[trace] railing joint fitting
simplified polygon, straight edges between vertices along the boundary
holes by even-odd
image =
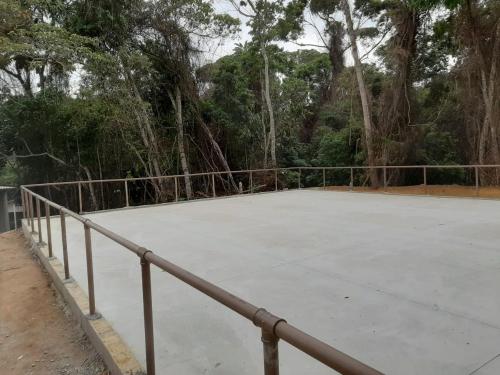
[[[277,325],[281,323],[286,323],[286,320],[278,317],[270,313],[264,308],[259,308],[255,313],[252,319],[252,321],[257,327],[261,327],[263,330],[268,332],[275,336],[276,336],[275,330]]]
[[[141,264],[144,264],[149,261],[146,260],[146,255],[149,253],[153,253],[152,251],[147,249],[148,248],[140,247],[138,250],[137,255],[139,256]]]

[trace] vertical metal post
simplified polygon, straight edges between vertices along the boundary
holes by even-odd
[[[151,281],[150,264],[143,256],[141,260],[142,286],[143,296],[144,324],[145,334],[146,358],[147,375],[155,375],[155,365],[154,342],[153,314],[152,307],[152,298]]]
[[[27,225],[29,225],[29,207],[28,196],[26,191],[24,191],[23,194],[24,198],[25,212],[25,216]]]
[[[69,272],[69,264],[67,248],[67,247],[66,224],[64,211],[60,210],[61,230],[62,239],[63,259],[64,264],[65,280],[69,280],[70,277]]]
[[[14,228],[17,232],[18,227],[17,226],[17,211],[16,202],[14,199],[13,207],[14,223]]]
[[[94,284],[93,267],[92,253],[91,238],[90,228],[85,222],[84,226],[85,242],[86,253],[87,271],[88,290],[89,304],[89,317],[92,318],[96,317],[95,302]]]
[[[47,229],[47,243],[49,255],[49,258],[52,258],[53,256],[52,241],[51,230],[50,211],[50,207],[48,203],[46,201],[45,206],[46,221]]]
[[[216,197],[215,180],[215,173],[213,173],[211,174],[212,186],[212,194],[214,198]]]
[[[387,170],[385,166],[384,165],[383,171],[383,175],[384,191],[388,190],[387,189]]]
[[[254,172],[250,171],[250,193],[253,193],[253,173]]]
[[[354,184],[354,172],[353,168],[350,168],[350,190],[353,190]]]
[[[475,171],[475,183],[476,195],[479,196],[479,167],[477,166],[474,167]]]
[[[41,224],[40,200],[37,198],[36,199],[36,205],[37,215],[38,233],[38,242],[42,244],[43,240]]]
[[[301,168],[299,168],[298,183],[298,189],[301,189],[301,176],[302,172]]]
[[[21,203],[23,211],[23,219],[26,218],[25,206],[24,191],[21,189],[20,193],[21,197]]]
[[[427,185],[427,169],[424,165],[423,170],[423,174],[424,184],[425,194],[429,193],[428,192]]]
[[[82,193],[82,189],[81,184],[82,183],[78,182],[78,187],[79,203],[79,213],[82,213],[83,211]]]
[[[26,193],[25,191],[21,191],[22,200],[23,208],[23,218],[27,220],[28,219],[27,208],[27,204]]]
[[[30,214],[31,229],[31,233],[33,233],[35,232],[34,223],[34,211],[33,202],[33,198],[31,194],[29,194],[29,198]]]
[[[178,178],[176,177],[174,177],[175,193],[175,201],[178,202]]]
[[[326,186],[326,170],[327,169],[323,168],[323,187],[325,190]]]
[[[264,365],[264,375],[279,375],[279,357],[278,344],[279,338],[275,336],[272,332],[267,331],[266,329],[262,328],[262,335],[261,339],[263,343]]]
[[[124,181],[125,193],[125,199],[126,207],[129,207],[129,199],[128,184],[128,180],[126,180]]]
[[[275,169],[275,191],[278,191],[278,169]]]

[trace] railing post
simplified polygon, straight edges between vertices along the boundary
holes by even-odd
[[[387,189],[387,170],[386,166],[384,166],[383,171],[383,175],[384,191],[388,190]]]
[[[65,215],[62,209],[60,210],[61,230],[62,242],[63,256],[65,279],[67,282],[70,278],[69,269],[69,264],[67,247],[67,243],[66,226]]]
[[[89,319],[94,319],[98,318],[95,307],[94,279],[93,270],[92,250],[91,239],[90,227],[84,222],[85,246],[86,252],[87,274],[88,287],[89,309]]]
[[[423,172],[424,186],[425,192],[424,192],[426,195],[428,191],[427,186],[427,167],[425,166],[423,168]]]
[[[29,226],[29,209],[28,196],[26,191],[24,191],[23,194],[24,198],[25,212],[25,216],[27,225]]]
[[[176,177],[174,177],[175,194],[175,202],[178,202],[178,178]]]
[[[146,361],[147,375],[155,375],[155,365],[154,342],[153,312],[152,309],[152,297],[151,282],[150,263],[144,258],[144,254],[140,261],[141,266],[142,280],[143,302],[144,322],[146,354]]]
[[[354,169],[352,168],[350,168],[350,190],[352,191],[354,187]]]
[[[302,170],[303,169],[299,168],[298,183],[298,189],[301,189],[301,178]]]
[[[213,173],[211,174],[212,190],[212,194],[214,198],[216,197],[215,182],[215,173]]]
[[[16,202],[15,199],[13,205],[14,205],[13,209],[14,208],[13,212],[14,220],[14,228],[17,232],[18,227],[17,226],[17,211]]]
[[[82,192],[82,187],[80,182],[78,182],[78,187],[79,205],[79,213],[81,214],[83,211]]]
[[[125,201],[126,207],[129,207],[129,199],[128,184],[128,180],[124,180],[125,194]]]
[[[24,196],[24,192],[21,188],[20,194],[21,198],[21,203],[23,210],[23,220],[26,216],[25,213],[25,203]]]
[[[278,191],[278,169],[275,169],[275,191]]]
[[[24,219],[28,220],[27,210],[27,206],[26,193],[23,189],[21,192],[23,208],[23,213]]]
[[[37,215],[38,233],[38,242],[42,244],[43,240],[41,224],[40,200],[37,198],[36,199],[36,205]]]
[[[23,191],[22,193],[23,197],[24,217],[26,220],[26,222],[29,226],[29,217],[28,208],[27,195],[26,191]]]
[[[34,212],[33,201],[33,197],[30,193],[29,195],[29,198],[30,214],[31,229],[31,233],[33,233],[35,232],[34,223]]]
[[[50,207],[47,201],[46,203],[45,201],[46,224],[47,228],[47,244],[48,248],[49,258],[53,258],[52,239],[51,230],[50,211]]]
[[[323,168],[323,187],[325,190],[326,186],[326,170],[327,169]]]
[[[253,173],[254,172],[250,171],[250,193],[253,193]]]
[[[261,339],[263,343],[264,365],[264,375],[279,375],[279,355],[278,344],[279,338],[274,335],[274,333],[262,328],[262,334]]]
[[[477,166],[474,167],[475,171],[475,184],[476,196],[479,196],[479,167]]]

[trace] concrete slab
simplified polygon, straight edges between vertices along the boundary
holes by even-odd
[[[500,352],[500,233],[498,229],[500,202],[486,200],[399,196],[302,190],[90,214],[90,219],[154,251],[167,259],[255,304],[286,318],[291,323],[356,358],[388,374],[498,374],[498,356]],[[157,365],[160,373],[197,374],[262,374],[262,349],[258,330],[247,321],[162,271],[152,269]],[[139,259],[100,235],[93,233],[94,263],[97,308],[129,345],[139,360],[145,363]],[[86,287],[85,255],[82,224],[68,218],[67,225],[71,274],[82,287]],[[284,374],[328,374],[332,371],[282,342],[280,346],[281,367]],[[55,255],[62,260],[58,220],[52,219]]]

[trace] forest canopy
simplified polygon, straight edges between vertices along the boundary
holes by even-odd
[[[490,0],[224,0],[232,11],[224,13],[210,0],[0,0],[0,184],[184,174],[187,197],[193,193],[188,173],[273,167],[315,166],[447,164],[500,164],[499,138],[500,116],[500,1]],[[211,62],[207,57],[208,48],[225,40],[238,40],[242,30],[249,30],[249,36],[229,53]],[[316,32],[319,43],[304,43],[301,37],[307,29]],[[380,177],[375,171],[367,176],[372,185],[378,185]]]

